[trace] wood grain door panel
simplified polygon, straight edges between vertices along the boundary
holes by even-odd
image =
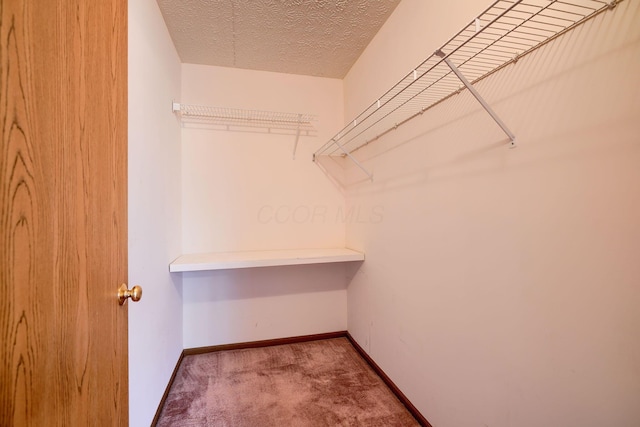
[[[0,118],[1,140],[0,175],[0,277],[2,288],[0,303],[1,359],[0,378],[0,425],[127,425],[127,308],[118,306],[115,296],[119,285],[127,280],[126,168],[127,98],[127,0],[83,1],[50,0],[39,2],[24,0],[2,0],[0,7]]]

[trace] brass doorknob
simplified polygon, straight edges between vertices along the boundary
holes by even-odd
[[[132,301],[136,302],[140,300],[142,295],[142,288],[138,285],[134,286],[131,290],[128,289],[126,284],[122,284],[118,290],[118,300],[120,305],[124,305],[127,299],[127,298],[131,298]]]

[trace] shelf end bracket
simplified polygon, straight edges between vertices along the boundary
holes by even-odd
[[[452,62],[442,50],[436,50],[435,55],[441,58],[453,72],[487,112],[500,127],[508,137],[510,141],[509,147],[512,148],[516,147],[516,138],[515,136],[501,119],[495,112],[478,92],[475,88]]]
[[[299,140],[301,131],[300,126],[301,126],[302,116],[300,113],[298,116],[298,122],[293,150],[293,160],[297,159],[296,158],[296,153]]]
[[[368,176],[371,181],[373,181],[373,174],[368,171],[363,165],[344,148],[338,141],[334,139],[334,142],[347,157],[359,168]],[[314,155],[314,161],[315,159],[315,153]]]

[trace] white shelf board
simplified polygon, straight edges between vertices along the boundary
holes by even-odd
[[[345,248],[332,248],[330,249],[304,249],[257,251],[231,252],[189,254],[180,256],[170,264],[170,272],[184,272],[244,268],[278,266],[360,261],[364,261],[364,253]]]

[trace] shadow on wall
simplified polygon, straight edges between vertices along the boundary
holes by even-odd
[[[363,262],[351,262],[349,263],[339,263],[267,267],[182,273],[189,281],[190,292],[186,293],[184,303],[194,303],[206,301],[226,301],[311,293],[326,292],[346,289],[351,280],[355,275]]]

